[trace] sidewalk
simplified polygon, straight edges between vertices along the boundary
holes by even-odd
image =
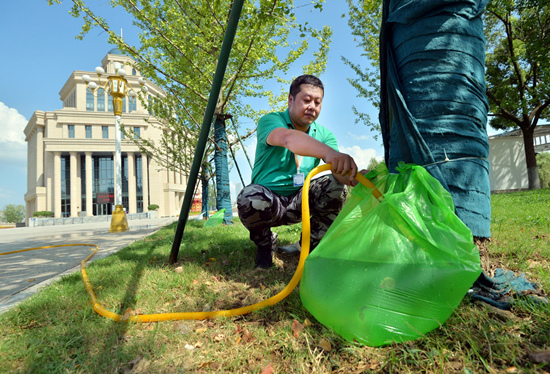
[[[29,227],[0,230],[0,254],[24,249],[63,244],[95,244],[100,248],[91,261],[105,257],[157,231],[161,228],[178,220],[178,216],[128,221],[129,231],[120,233],[109,233],[110,222],[101,222],[54,226]],[[0,313],[4,312],[64,275],[80,270],[80,262],[90,254],[90,247],[80,246],[68,246],[36,250],[4,255],[0,255]]]

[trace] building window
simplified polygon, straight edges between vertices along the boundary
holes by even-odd
[[[140,137],[140,127],[134,127],[134,139],[139,139]]]
[[[99,157],[93,156],[93,181],[92,185],[93,207],[93,215],[108,215],[112,214],[112,207],[114,203],[114,165],[112,157]]]
[[[94,111],[94,96],[92,92],[88,91],[86,93],[86,111]]]
[[[71,138],[75,138],[75,125],[68,125],[68,137]]]
[[[141,156],[137,156],[135,160],[135,164],[136,188],[136,197],[137,213],[142,213],[143,211],[143,192],[142,165],[142,160]]]
[[[61,209],[62,217],[69,217],[70,215],[71,200],[70,191],[70,169],[69,165],[70,163],[69,156],[61,156]]]
[[[104,139],[108,139],[109,137],[109,135],[108,126],[102,126],[102,138]]]
[[[135,68],[132,68],[132,75],[135,76],[136,75],[136,71]]]
[[[76,106],[76,91],[73,89],[70,94],[66,97],[63,103],[63,106],[66,108],[75,108]]]
[[[113,112],[113,99],[111,95],[108,95],[108,110],[109,112]]]
[[[123,97],[122,100],[122,113],[126,113],[126,97]]]
[[[92,138],[92,126],[90,125],[86,125],[85,128],[85,135],[87,139]]]
[[[80,157],[80,161],[81,189],[81,204],[80,206],[82,207],[81,211],[84,212],[86,211],[86,174],[85,165],[86,167],[85,159],[85,155],[81,155]]]
[[[129,112],[133,112],[137,110],[137,98],[136,100],[135,96],[133,100],[129,100]]]
[[[105,91],[101,88],[99,88],[97,92],[98,93],[97,100],[97,110],[100,111],[104,112],[105,110]]]

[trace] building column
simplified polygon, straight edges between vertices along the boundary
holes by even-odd
[[[143,212],[147,212],[149,203],[148,197],[149,193],[148,188],[148,159],[146,154],[142,153],[141,155],[142,161],[142,182],[143,208]]]
[[[78,196],[78,191],[77,162],[77,158],[78,152],[70,152],[70,197],[71,201],[70,208],[70,217],[77,217],[81,201]]]
[[[40,187],[44,186],[44,155],[43,128],[37,128],[36,145],[36,179],[37,177],[35,186]]]
[[[53,209],[55,218],[62,218],[61,205],[61,152],[53,152],[54,156],[54,180],[53,184],[54,194],[54,199]]]
[[[92,152],[85,152],[85,166],[86,188],[86,216],[93,216],[93,171]]]
[[[135,156],[134,152],[127,152],[128,174],[128,189],[129,205],[128,210],[130,214],[137,213],[137,205],[136,186],[135,163]]]

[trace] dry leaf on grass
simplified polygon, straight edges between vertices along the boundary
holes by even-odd
[[[272,374],[274,373],[274,369],[273,368],[271,365],[272,364],[268,364],[261,372],[260,374]]]
[[[528,356],[531,361],[535,363],[540,363],[549,364],[550,362],[550,350],[545,350],[547,351],[535,352],[530,352],[529,351]]]
[[[130,316],[136,315],[136,312],[131,308],[127,308],[122,317],[121,320],[124,321],[128,320]]]
[[[331,351],[332,347],[330,342],[329,341],[325,339],[321,339],[319,343],[319,346],[324,350],[328,352]]]
[[[174,270],[177,274],[178,272],[178,274],[183,272],[183,267],[179,266],[180,267],[176,267]]]
[[[312,326],[312,323],[307,317],[304,321],[304,325],[305,327],[309,327]]]
[[[292,324],[292,328],[293,334],[295,338],[298,338],[302,331],[303,331],[304,327],[301,323],[296,320],[293,320]]]

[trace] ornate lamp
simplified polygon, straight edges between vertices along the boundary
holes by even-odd
[[[106,82],[101,83],[101,76],[106,73],[102,67],[96,67],[95,71],[98,77],[98,83],[93,82],[89,75],[83,75],[82,78],[87,84],[87,88],[93,95],[97,97],[97,90],[102,89],[113,97],[113,110],[115,117],[115,210],[112,214],[111,226],[108,232],[123,232],[129,229],[125,212],[122,205],[121,151],[121,118],[124,97],[128,96],[131,103],[135,102],[136,96],[131,86],[125,78],[126,72],[120,63],[116,62],[114,63],[115,75],[108,76]],[[148,88],[144,84],[144,80],[139,77],[138,81],[141,87],[141,91],[148,92]]]

